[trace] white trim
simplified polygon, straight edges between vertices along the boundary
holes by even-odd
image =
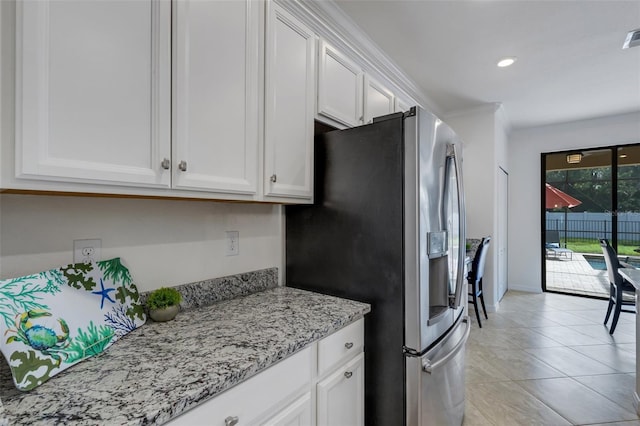
[[[427,95],[421,87],[390,59],[388,55],[373,42],[361,28],[332,1],[274,0],[279,4],[308,25],[321,37],[325,39],[334,47],[345,54],[353,60],[356,60],[366,73],[372,74],[376,78],[390,84],[389,89],[397,96],[404,98],[411,98],[422,106],[441,116],[443,112]]]

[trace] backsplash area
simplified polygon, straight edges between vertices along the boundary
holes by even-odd
[[[272,288],[278,287],[278,268],[269,268],[266,269],[211,279],[175,286],[182,296],[182,301],[180,305],[182,309],[188,309],[208,306],[216,302],[227,300]],[[140,296],[141,302],[144,304],[150,292],[143,292]]]
[[[74,239],[101,239],[101,260],[119,257],[129,270],[140,292],[183,283],[189,283],[269,268],[282,265],[282,209],[280,205],[153,199],[137,199],[35,195],[0,194],[0,279],[24,276],[72,263]],[[239,254],[226,256],[226,231],[239,231]]]

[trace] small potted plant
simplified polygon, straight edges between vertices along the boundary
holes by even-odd
[[[149,296],[146,303],[149,310],[149,314],[152,319],[157,322],[162,322],[172,320],[177,314],[179,310],[179,305],[182,299],[181,294],[174,288],[169,287],[169,288],[162,287],[152,292]]]

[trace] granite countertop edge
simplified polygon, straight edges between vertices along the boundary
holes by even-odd
[[[0,391],[8,424],[97,424],[158,425],[166,422],[225,391],[326,336],[361,318],[371,310],[369,304],[287,287],[278,287],[249,295],[183,311],[173,321],[158,324],[149,319],[147,324],[119,341],[101,355],[79,363],[30,392],[24,393],[7,387],[13,385],[6,373],[0,376]],[[43,407],[36,415],[24,409]]]

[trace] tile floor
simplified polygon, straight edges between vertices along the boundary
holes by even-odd
[[[547,258],[546,263],[546,285],[548,290],[565,292],[595,296],[607,297],[609,293],[609,282],[606,270],[596,270],[590,265],[581,253],[573,253],[572,258]]]
[[[509,291],[500,303],[499,312],[489,314],[481,329],[476,326],[474,307],[470,305],[470,316],[473,322],[466,355],[466,399],[465,426],[486,425],[640,425],[640,417],[636,414],[633,402],[635,386],[635,316],[629,313],[622,313],[614,335],[610,336],[607,329],[602,323],[606,310],[606,301],[550,293],[534,294]]]

